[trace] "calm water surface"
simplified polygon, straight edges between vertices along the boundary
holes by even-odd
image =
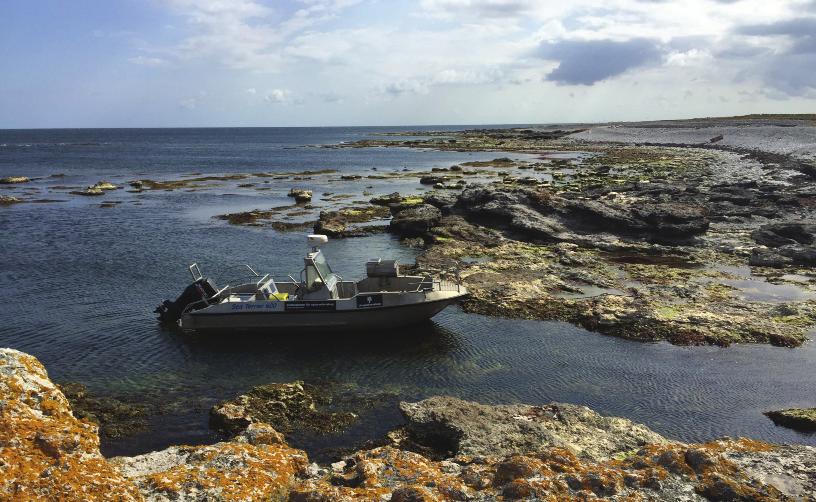
[[[66,192],[105,179],[122,185],[135,178],[176,179],[192,173],[281,172],[328,169],[365,174],[444,167],[470,160],[486,160],[507,154],[440,152],[401,149],[332,149],[313,146],[361,139],[381,130],[374,128],[328,128],[324,129],[233,129],[0,131],[0,176],[23,175],[40,179],[0,192],[28,198],[65,201],[0,207],[0,344],[32,353],[45,363],[54,381],[82,381],[98,394],[125,395],[164,404],[164,412],[153,420],[151,433],[103,444],[106,454],[143,452],[173,444],[216,440],[206,427],[209,406],[258,384],[300,379],[337,381],[370,393],[389,393],[382,407],[364,414],[359,424],[342,436],[298,440],[313,452],[326,447],[348,446],[391,429],[401,421],[394,402],[444,393],[491,403],[563,401],[587,405],[602,413],[629,417],[673,438],[698,441],[725,435],[744,435],[772,441],[816,444],[816,437],[773,426],[760,412],[792,406],[813,406],[816,352],[812,343],[794,350],[764,346],[678,347],[663,343],[639,343],[601,336],[563,323],[492,319],[449,308],[429,323],[400,332],[294,337],[285,332],[230,339],[189,336],[158,327],[152,310],[162,299],[175,296],[188,281],[186,265],[195,260],[208,272],[227,264],[247,263],[276,274],[298,273],[306,246],[303,234],[229,226],[210,217],[239,209],[266,208],[292,203],[285,194],[293,185],[314,188],[317,206],[332,204],[319,200],[319,193],[347,193],[362,201],[361,188],[326,174],[302,181],[276,180],[262,190],[236,186],[257,179],[224,182],[209,190],[131,193],[120,190],[100,198],[79,198]],[[386,235],[331,241],[324,249],[335,269],[345,277],[361,277],[366,257],[380,256],[412,261],[414,253]],[[417,191],[416,178],[363,182],[370,194]],[[101,201],[120,201],[115,207],[100,208]]]

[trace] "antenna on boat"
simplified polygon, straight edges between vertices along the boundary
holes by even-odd
[[[328,238],[326,235],[318,234],[311,234],[307,236],[308,243],[312,246],[312,251],[315,252],[319,251],[319,246],[328,242]]]

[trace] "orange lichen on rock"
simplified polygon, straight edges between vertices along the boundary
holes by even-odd
[[[123,475],[135,482],[143,492],[151,498],[225,500],[286,500],[298,476],[303,474],[308,462],[305,452],[288,447],[283,440],[283,436],[267,424],[257,423],[251,425],[248,430],[231,441],[205,446],[180,446],[133,457],[120,457],[112,459],[111,463],[119,469]]]
[[[305,453],[287,445],[282,434],[266,423],[256,422],[230,441],[204,446],[176,446],[142,455],[107,460],[100,455],[96,426],[73,418],[68,402],[35,358],[10,349],[0,349],[0,500],[286,500],[294,502],[357,501],[426,502],[460,500],[536,500],[557,501],[598,499],[622,501],[657,500],[811,500],[816,488],[816,448],[799,445],[775,445],[748,439],[723,439],[701,444],[671,442],[651,432],[647,435],[661,440],[624,451],[637,442],[627,433],[615,444],[616,433],[624,423],[560,405],[559,417],[572,420],[573,433],[580,423],[604,425],[595,436],[562,433],[556,443],[542,439],[521,452],[500,454],[469,453],[438,461],[391,445],[358,452],[327,468],[309,463]],[[434,425],[429,415],[425,425]]]
[[[88,500],[102,498],[109,500],[142,500],[141,496],[135,486],[124,478],[101,456],[96,426],[74,418],[67,400],[48,378],[46,370],[34,357],[11,349],[0,349],[0,500]]]

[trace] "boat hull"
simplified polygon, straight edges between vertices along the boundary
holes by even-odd
[[[459,295],[453,297],[408,304],[349,310],[320,310],[298,311],[293,310],[225,312],[208,312],[207,309],[187,314],[182,318],[181,325],[184,330],[198,331],[219,330],[236,330],[259,331],[283,328],[289,330],[312,330],[324,328],[343,329],[376,329],[400,327],[428,320],[449,305],[457,302]]]

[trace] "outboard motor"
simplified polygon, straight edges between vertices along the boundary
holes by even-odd
[[[183,310],[189,305],[195,302],[200,302],[190,308],[196,310],[207,307],[208,303],[200,300],[206,300],[212,297],[217,291],[211,280],[207,278],[201,277],[187,287],[175,301],[164,300],[162,304],[157,307],[154,312],[159,314],[158,320],[163,324],[176,324],[181,317]]]

